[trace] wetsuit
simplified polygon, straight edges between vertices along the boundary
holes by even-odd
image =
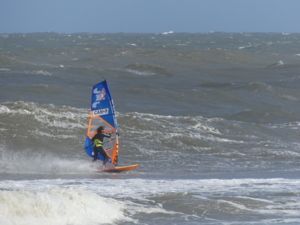
[[[98,154],[100,153],[104,158],[104,164],[108,161],[109,157],[108,156],[103,148],[103,141],[104,137],[109,138],[112,136],[101,133],[98,133],[92,138],[92,142],[94,143],[94,160],[95,162],[98,158]]]

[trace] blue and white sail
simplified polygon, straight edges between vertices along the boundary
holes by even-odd
[[[111,134],[110,140],[104,140],[103,148],[111,158],[113,164],[117,164],[118,160],[119,147],[118,132],[118,128],[113,100],[106,80],[105,80],[93,86],[92,90],[91,101],[91,105],[90,112],[88,118],[87,131],[86,135],[85,148],[86,152],[89,156],[93,157],[93,144],[91,140],[96,133],[98,127],[102,126],[105,128],[103,133]],[[103,160],[103,156],[99,153],[98,159]]]

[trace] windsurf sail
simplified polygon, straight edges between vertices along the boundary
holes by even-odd
[[[87,131],[86,133],[85,148],[86,152],[89,156],[93,157],[93,146],[92,139],[96,133],[98,127],[103,125],[104,129],[104,133],[112,135],[110,139],[104,138],[103,148],[110,157],[113,164],[115,165],[118,163],[119,145],[118,128],[113,100],[106,80],[105,80],[93,86],[92,90],[90,111],[88,117]],[[99,153],[98,159],[103,161],[104,160],[103,156]]]

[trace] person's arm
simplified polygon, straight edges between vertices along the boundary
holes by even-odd
[[[96,139],[97,134],[95,135],[94,135],[92,139],[91,139],[94,144],[94,140]]]
[[[109,138],[111,137],[111,134],[107,135],[108,134],[103,134],[104,137]]]

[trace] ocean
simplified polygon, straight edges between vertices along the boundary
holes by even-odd
[[[146,34],[98,34],[88,33],[66,34],[60,33],[0,34],[0,225],[96,225],[107,224],[130,225],[134,224],[149,225],[159,224],[164,225],[244,225],[281,224],[300,225],[300,48],[300,34],[286,33],[215,33],[196,34],[180,33]],[[140,168],[131,172],[116,174],[96,172],[101,162],[93,163],[83,149],[92,86],[104,79],[108,80],[116,108],[118,122],[120,126],[120,165],[140,163]]]

